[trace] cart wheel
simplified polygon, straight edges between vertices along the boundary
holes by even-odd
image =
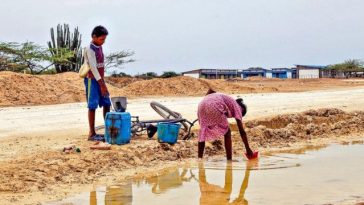
[[[176,112],[173,111],[161,104],[157,102],[153,101],[150,104],[152,108],[153,109],[162,117],[165,119],[181,119],[182,117],[182,115],[180,113]],[[185,122],[181,122],[179,123],[183,126],[182,127],[183,132],[188,132],[189,128],[189,125]]]

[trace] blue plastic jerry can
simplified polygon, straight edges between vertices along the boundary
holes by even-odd
[[[110,144],[115,144],[119,145],[126,144],[130,142],[131,134],[131,117],[130,113],[126,112],[120,113],[122,112],[110,112],[106,114],[105,123],[105,141],[109,143]]]

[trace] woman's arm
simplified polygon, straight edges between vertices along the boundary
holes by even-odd
[[[245,146],[246,150],[248,156],[253,156],[253,153],[251,149],[250,148],[248,141],[247,135],[245,131],[241,120],[236,119],[237,124],[239,131],[240,134],[243,142]]]

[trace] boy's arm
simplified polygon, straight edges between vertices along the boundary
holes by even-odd
[[[93,75],[97,82],[98,81],[101,79],[101,76],[99,72],[98,73],[97,64],[95,52],[92,49],[88,48],[86,49],[87,55],[87,57],[90,68]]]
[[[103,79],[102,79],[100,74],[97,68],[97,62],[95,53],[92,49],[88,48],[86,49],[88,60],[88,62],[92,73],[94,77],[100,86],[101,92],[103,96],[105,96],[109,95],[106,85]]]

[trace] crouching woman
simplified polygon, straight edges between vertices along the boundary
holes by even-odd
[[[232,160],[232,142],[231,131],[229,125],[228,118],[235,118],[242,140],[245,146],[246,152],[246,156],[250,159],[255,158],[256,153],[255,153],[250,149],[246,133],[243,127],[242,120],[243,114],[244,116],[246,112],[246,108],[241,99],[236,100],[229,96],[221,93],[217,93],[210,89],[207,94],[204,98],[200,103],[198,107],[198,116],[200,127],[199,135],[198,140],[199,140],[198,147],[198,157],[203,159],[203,155],[205,146],[205,141],[213,141],[218,139],[224,136],[224,141],[226,153],[227,160]]]

